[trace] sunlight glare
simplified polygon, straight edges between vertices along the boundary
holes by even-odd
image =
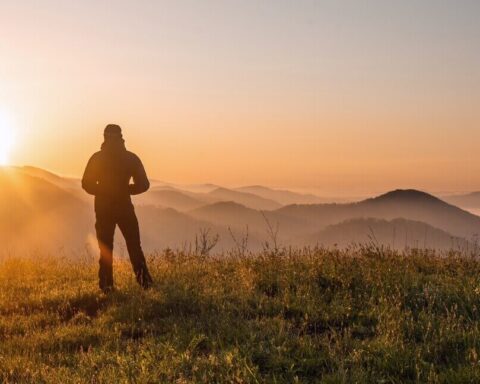
[[[4,166],[8,164],[10,154],[14,144],[14,129],[10,121],[6,114],[0,111],[0,166]]]

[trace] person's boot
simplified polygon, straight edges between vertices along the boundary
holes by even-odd
[[[99,279],[99,286],[102,291],[106,294],[110,293],[114,290],[113,275],[113,271],[111,267],[100,262]]]
[[[107,285],[102,287],[100,287],[100,288],[104,294],[108,295],[109,294],[115,291],[115,289],[113,285]]]
[[[145,266],[142,268],[136,273],[137,281],[142,288],[146,290],[150,288],[153,284],[153,280],[147,268]]]

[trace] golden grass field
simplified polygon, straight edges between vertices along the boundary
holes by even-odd
[[[402,254],[383,249],[364,247],[347,251],[314,249],[292,250],[243,256],[234,255],[197,257],[169,251],[149,256],[150,268],[155,280],[154,288],[145,292],[136,287],[129,261],[117,260],[115,266],[117,291],[107,296],[97,289],[97,265],[94,258],[54,256],[5,257],[0,262],[0,383],[346,383],[402,383],[406,382],[461,383],[480,382],[480,263],[471,257],[455,255],[440,257],[426,251],[413,250]]]

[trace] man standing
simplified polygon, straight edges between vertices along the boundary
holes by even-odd
[[[109,123],[104,130],[104,141],[100,151],[94,154],[88,162],[82,181],[82,187],[88,193],[95,196],[96,230],[100,251],[99,285],[104,292],[109,292],[114,288],[112,263],[113,259],[114,232],[117,224],[125,238],[130,258],[137,281],[146,290],[152,283],[152,279],[148,271],[144,254],[141,245],[139,227],[138,222],[130,196],[146,192],[150,186],[145,170],[141,161],[136,155],[126,150],[120,126]]]

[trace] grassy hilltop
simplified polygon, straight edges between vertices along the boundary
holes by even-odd
[[[106,297],[97,290],[97,264],[91,260],[73,262],[52,257],[8,258],[0,262],[0,382],[11,383],[281,383],[307,382],[344,383],[398,383],[402,382],[461,383],[480,382],[480,263],[472,259],[453,256],[441,258],[424,251],[412,251],[404,255],[372,248],[350,251],[303,250],[277,255],[260,254],[247,257],[199,257],[168,252],[150,257],[151,270],[157,284],[145,293],[136,287],[128,261],[118,261],[114,267],[118,291]]]

